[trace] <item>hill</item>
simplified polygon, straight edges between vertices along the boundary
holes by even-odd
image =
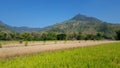
[[[11,32],[15,31],[10,28],[12,27],[6,24],[1,21],[0,22],[0,32]]]
[[[1,21],[0,22],[0,31],[3,32],[16,32],[20,33],[27,32],[33,32],[36,31],[34,32],[39,31],[42,29],[40,28],[36,28],[24,27],[15,27],[8,25]]]
[[[77,14],[77,15],[70,19],[61,23],[56,24],[45,28],[44,27],[43,31],[51,32],[66,33],[66,32],[69,33],[78,32],[82,32],[84,34],[95,34],[99,32],[104,34],[110,37],[114,36],[115,35],[115,31],[120,29],[120,24],[115,24],[104,22],[94,17],[84,16],[86,15]]]
[[[41,30],[41,28],[33,28],[24,26],[22,27],[12,27],[13,30],[19,33],[28,32],[37,32]]]
[[[101,20],[97,19],[97,18],[84,15],[80,14],[78,14],[76,15],[70,19],[63,22],[59,23],[43,28],[38,28],[22,27],[16,27],[10,26],[0,21],[0,31],[5,32],[16,32],[20,33],[27,32],[51,32],[62,33],[66,33],[68,34],[73,33],[77,33],[82,32],[83,35],[87,35],[90,34],[94,35],[98,33],[100,33],[106,36],[107,36],[107,38],[113,39],[114,36],[115,38],[115,31],[120,30],[120,24],[116,24],[105,22],[104,22]]]

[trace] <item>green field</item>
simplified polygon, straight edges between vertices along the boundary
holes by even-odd
[[[0,68],[120,68],[120,43],[114,43],[110,44],[104,44],[101,46],[95,46],[82,48],[78,48],[66,50],[62,50],[54,52],[48,52],[40,54],[30,56],[26,56],[14,58],[8,59],[1,59],[0,62]]]

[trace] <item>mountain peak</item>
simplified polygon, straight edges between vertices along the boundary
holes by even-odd
[[[84,15],[83,15],[79,13],[80,14],[75,15],[71,20],[82,21],[94,21],[101,22],[101,20],[97,19],[97,18]]]

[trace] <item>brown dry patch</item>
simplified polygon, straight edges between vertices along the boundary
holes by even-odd
[[[3,48],[0,48],[0,58],[6,58],[18,56],[28,55],[44,52],[49,51],[53,51],[57,50],[66,49],[80,47],[93,46],[94,45],[103,44],[116,42],[118,41],[67,41],[65,44],[64,41],[60,41],[55,44],[55,42],[46,42],[44,46],[43,43],[44,42],[31,42],[27,45],[29,46],[24,46],[24,44],[12,44],[14,45],[11,44],[7,45],[3,45]]]

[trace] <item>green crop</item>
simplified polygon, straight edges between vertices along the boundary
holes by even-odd
[[[120,68],[120,43],[114,43],[110,44],[103,44],[99,46],[85,47],[81,48],[77,48],[65,50],[62,50],[54,52],[48,52],[40,54],[28,56],[19,57],[15,58],[7,59],[1,59],[0,62],[0,68]]]

